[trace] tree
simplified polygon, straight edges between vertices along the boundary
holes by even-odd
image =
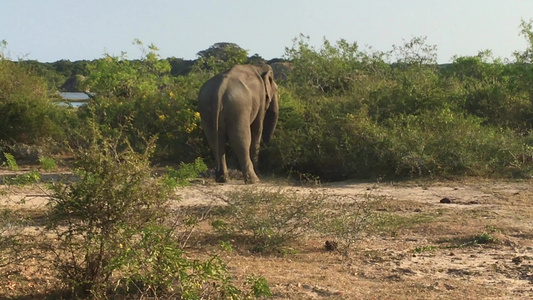
[[[43,142],[50,137],[60,140],[64,139],[64,129],[70,127],[63,122],[67,122],[68,113],[65,108],[58,107],[54,102],[56,99],[49,89],[47,83],[44,78],[35,74],[30,65],[14,62],[4,55],[3,49],[8,43],[4,41],[0,41],[0,141],[4,144],[24,143],[25,144],[38,144]]]
[[[190,60],[186,60],[179,58],[171,57],[166,59],[170,65],[171,67],[171,74],[174,76],[186,75],[191,71],[193,64],[194,66],[194,61]]]
[[[261,64],[266,62],[266,60],[258,54],[257,53],[252,56],[249,57],[247,63],[252,64]]]
[[[200,57],[197,62],[198,67],[217,73],[224,71],[228,69],[237,64],[245,64],[248,60],[248,55],[247,50],[242,49],[241,47],[236,44],[232,43],[216,43],[209,48],[201,51],[196,54]]]
[[[201,58],[209,59],[207,58],[213,57],[218,60],[221,60],[225,62],[229,61],[235,57],[239,57],[243,55],[247,57],[247,51],[241,48],[241,47],[234,43],[220,42],[222,43],[216,43],[207,49],[199,52],[196,54]]]

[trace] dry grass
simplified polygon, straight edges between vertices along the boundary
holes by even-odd
[[[222,252],[221,256],[238,282],[243,283],[249,274],[263,275],[267,279],[275,299],[525,299],[533,298],[533,189],[530,182],[504,182],[470,179],[459,181],[392,184],[340,183],[319,187],[320,191],[332,195],[349,195],[354,198],[364,199],[368,194],[385,198],[376,210],[391,217],[359,240],[347,258],[343,253],[325,251],[324,239],[311,234],[290,244],[292,251],[283,255],[252,253],[238,248],[238,241],[234,241],[235,252]],[[43,245],[42,227],[46,222],[42,215],[44,197],[34,197],[21,206],[10,201],[3,201],[2,206],[20,210],[27,218],[26,228],[22,231],[30,258],[0,270],[5,276],[0,276],[0,299],[55,299],[59,286],[48,260],[39,247]],[[225,185],[196,185],[180,191],[184,199],[179,205],[202,204],[212,203],[209,196],[218,191],[239,189],[243,186],[237,183]],[[188,249],[190,255],[200,257],[208,251],[218,251],[217,237],[207,223],[200,225]],[[5,190],[2,199],[19,199],[21,195],[38,195],[41,189],[16,191]],[[299,193],[305,193],[318,188],[307,187],[295,187]],[[439,203],[444,196],[452,200],[449,204]]]

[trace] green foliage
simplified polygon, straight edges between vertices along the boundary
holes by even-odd
[[[39,172],[35,170],[34,170],[21,174],[9,179],[6,179],[6,183],[10,184],[21,185],[29,185],[34,184],[40,182],[41,178],[41,176]]]
[[[51,224],[49,229],[56,232],[59,244],[55,250],[57,255],[56,262],[61,279],[77,294],[94,293],[99,294],[104,293],[109,286],[110,277],[117,269],[116,265],[111,264],[112,260],[120,254],[122,246],[134,240],[134,235],[141,230],[148,222],[155,221],[163,217],[169,190],[150,177],[149,157],[153,151],[153,141],[148,143],[146,153],[135,153],[123,138],[116,140],[102,136],[93,124],[88,141],[88,148],[74,153],[77,167],[76,172],[81,180],[65,183],[59,182],[52,185],[52,194],[49,201]]]
[[[181,59],[180,58],[171,57],[166,59],[169,63],[171,67],[171,74],[174,76],[186,76],[191,70],[194,63],[194,61]]]
[[[497,241],[497,239],[490,234],[486,232],[483,232],[483,233],[474,237],[473,242],[476,244],[484,244],[493,243]]]
[[[189,179],[197,178],[200,173],[207,171],[207,167],[201,158],[197,158],[192,164],[187,164],[182,162],[178,170],[176,170],[168,166],[167,169],[165,181],[167,185],[173,188],[180,186],[185,186],[189,184]]]
[[[9,153],[5,153],[4,151],[4,157],[5,157],[8,168],[12,171],[18,171],[19,169],[18,165],[13,155]]]
[[[44,171],[51,171],[57,169],[57,165],[55,160],[51,158],[45,157],[41,157],[39,158],[40,166]]]
[[[527,20],[521,20],[520,29],[520,35],[524,36],[527,42],[527,49],[523,52],[515,52],[515,57],[519,63],[527,64],[531,64],[533,61],[533,19]]]
[[[395,46],[388,53],[365,49],[341,39],[334,43],[325,39],[320,47],[311,47],[308,37],[300,35],[286,51],[285,60],[292,65],[287,79],[280,83],[280,117],[273,140],[260,151],[260,169],[279,174],[309,174],[322,180],[339,180],[354,178],[467,175],[529,177],[533,169],[532,148],[533,111],[532,21],[522,21],[520,33],[528,42],[526,50],[516,52],[514,63],[493,57],[489,50],[474,56],[456,57],[449,65],[437,65],[436,46],[427,44],[424,37],[416,37]],[[118,57],[109,56],[90,62],[75,63],[63,61],[43,66],[31,61],[16,63],[8,61],[3,54],[0,63],[0,112],[5,118],[0,119],[0,138],[6,145],[15,142],[33,144],[49,141],[77,143],[70,131],[83,131],[94,116],[103,134],[112,136],[124,128],[133,150],[145,151],[143,137],[158,136],[153,158],[191,162],[198,157],[212,157],[201,129],[196,100],[201,85],[212,76],[236,64],[263,61],[259,54],[248,58],[247,51],[232,43],[218,43],[198,53],[199,60],[162,59],[154,45],[145,46],[136,39],[142,55],[138,60],[127,59],[125,54]],[[75,110],[56,106],[45,82],[57,81],[51,72],[66,77],[75,74],[85,74],[84,86],[97,94],[88,106]],[[46,76],[46,80],[34,74]]]
[[[492,235],[492,233],[485,231],[481,233],[473,236],[471,236],[462,238],[458,238],[450,240],[442,241],[445,242],[450,242],[450,245],[446,246],[446,248],[459,248],[472,246],[484,244],[492,244],[498,242],[498,239]]]
[[[518,166],[515,155],[522,153],[530,156],[531,149],[527,146],[509,130],[500,130],[484,126],[479,118],[458,115],[449,110],[429,112],[419,116],[407,116],[392,120],[390,127],[390,154],[394,156],[394,162],[397,174],[410,175],[425,175],[448,174],[475,175],[487,174],[496,170],[501,174],[526,171],[531,167],[526,165]]]
[[[27,172],[13,176],[3,176],[2,180],[5,184],[10,185],[19,185],[21,186],[34,184],[40,182],[41,178],[41,174],[35,170]],[[19,169],[18,165],[14,156],[8,153],[4,153],[4,157],[6,158],[6,164],[11,171],[18,171]]]
[[[149,159],[155,148],[155,139],[146,141],[145,151],[140,153],[133,150],[124,135],[113,137],[104,136],[96,124],[91,123],[86,142],[86,148],[75,151],[77,181],[55,183],[51,186],[52,192],[49,204],[49,215],[51,222],[47,229],[56,235],[58,244],[49,245],[56,256],[55,264],[59,277],[75,296],[82,297],[90,295],[95,298],[122,297],[155,297],[189,299],[217,299],[224,295],[233,299],[241,299],[246,294],[232,284],[232,279],[226,267],[216,254],[203,261],[189,259],[183,249],[177,228],[178,220],[172,220],[169,199],[176,182],[182,182],[195,173],[205,167],[199,159],[194,166],[181,165],[182,170],[173,174],[174,184],[170,185],[166,179],[152,177]]]
[[[205,50],[198,52],[199,59],[197,60],[195,68],[198,69],[203,69],[209,71],[213,74],[217,74],[227,70],[233,66],[239,64],[245,64],[248,60],[248,52],[237,45],[233,43],[217,43]]]
[[[170,81],[169,75],[171,67],[167,60],[161,60],[157,53],[158,49],[153,45],[149,45],[146,50],[141,41],[136,40],[132,43],[139,46],[143,55],[142,60],[126,60],[126,53],[122,53],[121,57],[114,57],[107,54],[105,58],[97,60],[88,65],[89,74],[84,83],[86,89],[104,96],[112,97],[113,96],[122,98],[127,100],[138,97],[143,97],[158,92],[159,87],[167,85]]]
[[[59,100],[50,92],[46,83],[43,78],[37,76],[24,66],[8,60],[0,49],[0,114],[3,118],[0,118],[0,140],[10,144],[15,143],[35,144],[41,143],[48,138],[53,138],[59,140],[64,138],[65,129],[71,116],[69,111],[65,108],[58,107],[55,103]]]
[[[115,289],[120,288],[143,297],[158,297],[186,299],[216,299],[223,296],[238,300],[242,292],[232,285],[232,279],[223,263],[218,256],[213,256],[205,261],[187,259],[186,254],[180,246],[172,230],[159,225],[150,225],[142,230],[139,243],[121,246],[122,251],[110,264],[121,268],[122,278],[118,281]]]
[[[533,127],[533,106],[530,100],[533,91],[530,87],[530,65],[522,63],[506,64],[497,59],[492,59],[489,52],[481,52],[477,57],[457,57],[452,65],[437,67],[436,62],[435,46],[425,45],[425,38],[414,38],[386,53],[366,52],[342,40],[335,45],[326,40],[319,50],[310,47],[306,39],[302,37],[285,53],[293,67],[286,86],[280,90],[280,119],[274,139],[261,154],[263,162],[279,161],[279,165],[268,164],[271,171],[314,174],[324,180],[340,180],[350,178],[376,178],[387,176],[493,175],[526,177],[531,175],[532,166],[529,132]],[[396,61],[389,63],[392,56]]]
[[[252,286],[251,287],[253,296],[257,298],[262,297],[268,297],[272,296],[272,294],[265,278],[261,276],[253,276],[253,275],[248,278],[247,283]]]
[[[128,138],[135,149],[142,150],[142,136],[158,136],[156,154],[160,158],[170,158],[179,157],[182,161],[190,162],[208,152],[207,146],[203,144],[203,133],[199,127],[200,117],[196,109],[196,99],[199,88],[207,78],[205,74],[195,73],[175,78],[170,75],[170,66],[168,60],[160,60],[155,47],[151,46],[143,52],[143,58],[138,61],[128,61],[123,58],[107,57],[89,66],[90,74],[85,82],[92,90],[97,91],[98,95],[90,104],[79,109],[79,115],[82,120],[87,120],[96,116],[100,127],[107,134],[111,134],[126,124],[132,125],[127,132]]]
[[[292,48],[286,48],[286,55],[292,63],[294,68],[289,77],[289,81],[291,85],[299,94],[310,95],[318,93],[341,93],[349,89],[352,83],[358,79],[359,75],[359,69],[361,65],[361,54],[358,50],[357,44],[351,44],[341,39],[335,46],[330,44],[330,42],[324,39],[323,46],[318,52],[308,44],[309,37],[301,35],[299,39],[294,39]]]

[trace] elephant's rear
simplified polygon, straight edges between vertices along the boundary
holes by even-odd
[[[201,122],[204,130],[209,130],[213,132],[216,132],[218,125],[218,114],[220,107],[220,97],[218,97],[218,92],[220,84],[220,80],[219,76],[215,76],[209,80],[201,87],[198,98],[198,108],[201,118]]]

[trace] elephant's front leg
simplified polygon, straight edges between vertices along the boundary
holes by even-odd
[[[252,124],[250,128],[251,130],[251,136],[250,155],[254,170],[258,170],[258,155],[260,147],[261,137],[263,129],[262,123],[260,119],[258,118]]]

